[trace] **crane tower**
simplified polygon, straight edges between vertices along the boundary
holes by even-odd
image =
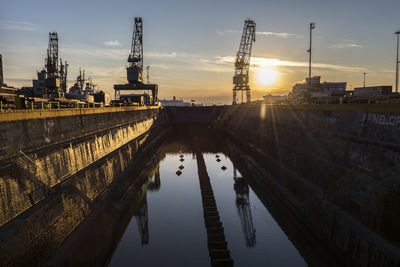
[[[129,84],[142,83],[143,81],[143,36],[142,17],[135,17],[134,22],[134,28],[133,35],[132,39],[131,52],[128,58],[129,67],[127,69],[127,76]]]
[[[65,96],[67,85],[67,78],[68,66],[67,62],[63,63],[61,59],[59,59],[58,46],[58,37],[57,32],[49,32],[49,40],[47,52],[47,56],[45,60],[45,65],[42,71],[37,73],[38,79],[33,81],[33,88],[34,96],[49,98],[62,98]]]
[[[249,84],[249,68],[252,46],[253,42],[255,42],[255,31],[256,23],[250,19],[246,19],[245,22],[240,44],[239,49],[236,56],[235,67],[235,73],[233,79],[234,88],[233,89],[233,104],[237,104],[237,93],[238,91],[242,93],[242,103],[243,101],[243,93],[246,92],[246,102],[250,103],[251,97]]]
[[[114,84],[115,95],[115,99],[118,100],[124,97],[119,93],[122,91],[138,90],[142,91],[146,91],[151,90],[152,94],[146,102],[146,105],[158,105],[158,84],[147,84],[143,83],[143,23],[141,17],[134,17],[134,27],[132,39],[131,51],[128,58],[127,76],[128,84]],[[133,95],[126,95],[129,96],[135,96]]]

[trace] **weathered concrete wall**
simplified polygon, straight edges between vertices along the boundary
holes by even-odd
[[[24,151],[37,150],[40,148],[59,143],[64,143],[76,138],[91,134],[117,126],[121,124],[129,123],[153,116],[159,112],[159,109],[155,107],[147,108],[113,108],[79,109],[32,111],[0,112],[0,147],[11,146],[15,154],[20,150]]]
[[[3,167],[0,179],[0,221],[2,225],[0,229],[0,265],[36,265],[76,227],[95,207],[95,200],[104,194],[119,175],[126,170],[128,166],[140,158],[148,145],[159,139],[159,135],[165,126],[166,118],[163,113],[158,110],[148,110],[144,111],[131,111],[127,113],[119,113],[120,118],[114,114],[95,114],[93,118],[65,117],[56,118],[58,126],[83,120],[88,121],[75,129],[68,131],[68,135],[72,137],[72,133],[86,133],[64,141],[59,135],[64,135],[59,129],[52,132],[51,136],[52,144],[27,152],[26,157],[22,155],[11,166]],[[101,126],[97,125],[101,120],[110,117],[115,117],[113,121],[102,122]],[[47,123],[36,121],[36,127],[46,127]],[[43,143],[44,138],[36,143]]]
[[[184,124],[188,125],[195,124],[210,124],[214,122],[219,115],[221,110],[225,108],[222,106],[206,106],[180,107],[176,107],[173,106],[169,107],[164,107],[169,117],[172,124],[176,125],[180,125]]]
[[[235,143],[247,144],[241,147],[254,156],[255,161],[266,169],[271,176],[264,175],[261,179],[276,191],[275,195],[282,203],[287,202],[284,206],[296,212],[298,218],[330,246],[332,250],[352,264],[359,264],[363,266],[397,266],[400,262],[400,230],[398,226],[400,219],[400,167],[399,142],[400,124],[395,123],[400,114],[396,113],[373,112],[360,110],[335,110],[335,106],[331,106],[330,110],[318,109],[314,107],[264,106],[243,105],[228,108],[219,119],[218,125],[235,139]]]

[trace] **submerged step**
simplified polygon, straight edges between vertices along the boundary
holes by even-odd
[[[209,177],[207,173],[205,162],[203,156],[200,152],[196,152],[199,179],[202,199],[203,207],[203,212],[205,224],[207,231],[209,253],[211,260],[212,266],[233,266],[233,261],[230,257],[230,252],[228,248],[224,233],[224,229],[220,220],[219,212],[218,212],[212,188]]]

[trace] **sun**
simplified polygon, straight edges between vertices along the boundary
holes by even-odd
[[[270,68],[259,68],[257,71],[258,84],[265,86],[271,85],[275,83],[278,75],[276,71]]]

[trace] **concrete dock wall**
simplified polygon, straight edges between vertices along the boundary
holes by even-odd
[[[398,228],[400,204],[400,171],[399,138],[400,128],[396,121],[400,113],[381,112],[358,110],[335,110],[334,105],[328,110],[303,107],[247,105],[228,107],[220,117],[217,126],[233,138],[236,145],[242,143],[242,147],[264,170],[258,174],[258,179],[274,193],[270,197],[275,197],[276,203],[282,203],[282,208],[292,210],[303,224],[321,240],[328,245],[331,251],[350,265],[373,266],[397,266],[400,262],[400,233]]]
[[[53,142],[36,150],[28,148],[28,143],[19,146],[26,149],[24,153],[14,158],[12,163],[4,167],[0,178],[0,188],[1,192],[0,203],[0,217],[1,221],[0,236],[0,265],[38,265],[96,206],[96,202],[99,197],[105,196],[108,189],[118,176],[142,156],[144,150],[151,143],[159,139],[159,135],[165,127],[166,117],[157,109],[143,110],[109,114],[96,114],[84,116],[63,117],[40,119],[35,119],[36,122],[26,121],[25,125],[29,124],[42,129],[52,120],[57,126],[50,136]],[[77,126],[64,132],[57,128],[69,124]],[[47,144],[47,138],[43,137],[35,144]],[[71,137],[65,141],[60,135]],[[40,132],[37,128],[32,136]],[[21,120],[18,125],[24,125]],[[76,133],[83,133],[73,137]],[[82,119],[85,123],[81,124]]]

